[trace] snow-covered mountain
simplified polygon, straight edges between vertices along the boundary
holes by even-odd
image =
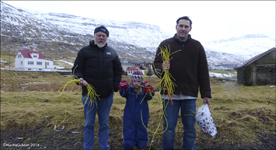
[[[168,34],[160,30],[158,26],[136,22],[118,22],[103,20],[98,20],[65,14],[55,13],[46,13],[29,12],[31,11],[16,8],[1,1],[1,51],[10,51],[15,53],[20,49],[26,49],[42,51],[46,57],[57,60],[72,57],[76,57],[76,54],[80,48],[87,45],[93,38],[94,28],[100,25],[104,25],[110,30],[110,37],[108,40],[108,44],[115,49],[116,49],[119,55],[123,60],[128,59],[139,61],[144,61],[148,62],[153,60],[155,50],[161,40],[168,37]]]
[[[25,49],[41,51],[47,58],[55,60],[61,59],[72,62],[80,48],[87,45],[89,41],[93,39],[93,33],[95,28],[100,25],[105,25],[111,33],[107,43],[116,50],[122,60],[129,59],[139,61],[153,61],[156,49],[161,41],[167,38],[171,38],[169,34],[161,30],[159,26],[136,22],[125,22],[110,20],[102,20],[58,13],[42,13],[16,8],[1,1],[1,52],[11,52],[15,54],[20,49]],[[240,64],[244,61],[275,46],[275,39],[270,39],[264,35],[245,35],[245,36],[226,39],[206,43],[202,43],[206,50],[207,58],[210,65],[226,63]]]
[[[209,55],[213,60],[220,59],[224,59],[228,61],[224,62],[225,63],[230,63],[230,62],[234,63],[238,63],[238,64],[247,60],[274,47],[275,47],[275,39],[272,39],[267,36],[259,34],[254,34],[250,35],[245,35],[240,37],[236,37],[228,39],[223,39],[221,40],[204,43],[204,46],[207,52],[207,56],[209,53]],[[225,56],[229,58],[224,58]],[[219,62],[218,60],[214,62]],[[221,56],[219,57],[216,56]]]
[[[161,30],[159,26],[148,24],[136,22],[125,22],[109,20],[102,20],[90,18],[86,18],[72,15],[56,13],[42,13],[34,12],[33,15],[41,21],[50,23],[54,25],[58,25],[59,28],[68,30],[71,32],[75,32],[84,35],[88,34],[92,34],[95,28],[101,25],[105,25],[108,29],[110,33],[110,37],[109,38],[115,41],[127,44],[131,43],[135,43],[136,46],[146,48],[151,51],[156,49],[161,40],[170,37],[169,34]]]

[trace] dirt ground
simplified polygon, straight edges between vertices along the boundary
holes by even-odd
[[[34,129],[25,130],[21,130],[1,131],[1,150],[11,149],[15,149],[19,150],[24,149],[34,149],[32,150],[41,149],[83,149],[83,137],[82,131],[78,130],[67,130],[65,129],[58,132],[51,128],[47,128],[43,126],[41,126]],[[239,145],[235,144],[231,145],[218,145],[215,143],[207,143],[197,142],[195,147],[199,150],[243,150],[247,149],[253,150],[251,149],[258,150],[275,150],[276,146],[276,135],[267,135],[263,133],[260,133],[259,138],[259,142],[254,144],[246,145]],[[110,129],[109,144],[112,150],[123,150],[122,143],[122,138],[117,136],[122,131]],[[152,150],[161,150],[161,139],[157,139],[151,147]],[[176,136],[175,149],[177,150],[181,150],[182,143],[179,142],[182,140],[177,140],[178,138]],[[94,148],[94,150],[100,150],[99,145],[96,137]],[[148,147],[144,150],[149,150],[149,145]],[[98,135],[95,133],[95,137]],[[135,147],[134,150],[138,150]]]

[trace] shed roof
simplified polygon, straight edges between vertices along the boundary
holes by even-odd
[[[251,64],[257,60],[261,58],[269,53],[273,51],[276,51],[276,48],[274,47],[270,49],[265,52],[255,56],[247,61],[242,65],[238,67],[235,68],[236,70],[243,67],[247,66]]]
[[[32,58],[30,54],[32,53],[36,53],[39,54],[39,59],[45,59],[44,55],[40,52],[39,51],[35,51],[23,50],[19,50],[25,59],[26,58]]]

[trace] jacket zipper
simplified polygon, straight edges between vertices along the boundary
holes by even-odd
[[[98,80],[99,84],[99,89],[101,89],[102,79],[102,66],[103,68],[102,64],[103,58],[102,51],[100,50],[98,50],[98,54],[99,58],[98,56],[99,60],[98,59],[99,63],[99,74],[98,72],[99,82]]]

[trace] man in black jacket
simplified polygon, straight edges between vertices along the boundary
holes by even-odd
[[[73,66],[72,71],[75,76],[81,80],[79,84],[82,86],[82,101],[84,105],[84,116],[85,120],[84,131],[84,150],[92,150],[94,143],[94,129],[95,119],[96,113],[98,113],[99,131],[99,142],[101,150],[109,150],[110,148],[108,144],[109,130],[108,119],[113,100],[113,92],[117,92],[119,87],[119,83],[122,77],[122,68],[120,60],[115,50],[107,45],[107,40],[109,36],[109,32],[105,26],[98,26],[94,31],[94,40],[90,41],[88,46],[84,47],[79,51]],[[97,95],[99,95],[99,99],[94,99],[90,98],[88,94],[87,87],[88,83],[92,85],[95,89]]]
[[[208,67],[207,60],[204,48],[199,41],[192,39],[189,33],[192,28],[192,21],[186,16],[179,18],[176,22],[176,29],[177,33],[171,38],[165,40],[161,42],[157,50],[155,59],[153,64],[155,73],[158,77],[162,78],[164,74],[163,70],[169,70],[172,76],[170,80],[176,84],[174,93],[168,93],[167,90],[161,90],[161,98],[165,100],[163,101],[164,117],[164,122],[163,127],[165,131],[163,135],[163,140],[162,144],[163,150],[170,150],[174,149],[174,141],[175,129],[177,122],[179,111],[181,109],[182,122],[184,126],[183,145],[183,149],[192,150],[196,150],[194,143],[196,136],[195,124],[195,120],[193,112],[196,112],[196,102],[198,95],[198,88],[200,87],[201,98],[203,98],[203,103],[210,105],[211,92]],[[171,55],[170,57],[170,61],[163,61],[160,53],[162,49],[167,49],[165,48],[169,49]],[[173,105],[169,102],[170,98],[170,95],[172,100]]]

